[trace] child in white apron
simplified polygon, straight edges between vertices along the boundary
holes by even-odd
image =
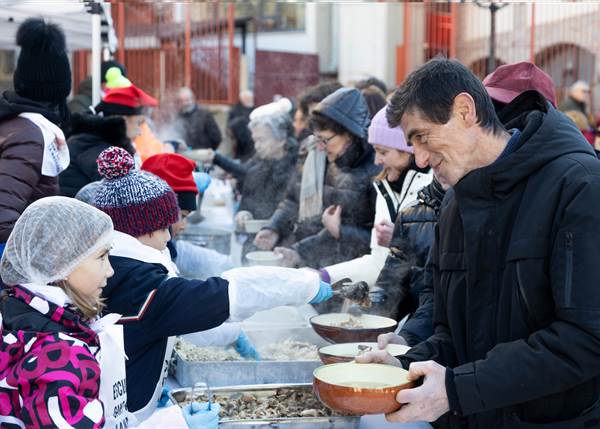
[[[24,428],[42,427],[71,428],[133,428],[137,423],[127,408],[125,361],[122,326],[116,323],[121,315],[113,314],[98,318],[103,305],[99,295],[113,271],[107,257],[113,238],[113,224],[109,217],[95,208],[73,199],[61,197],[48,197],[33,203],[22,213],[9,238],[0,265],[0,276],[3,288],[0,298],[1,327],[3,339],[0,349],[0,427],[11,425]],[[188,417],[171,411],[171,427],[187,428],[186,420],[191,422],[190,428],[212,427],[193,423],[203,420],[188,408]],[[194,411],[201,409],[197,403]]]

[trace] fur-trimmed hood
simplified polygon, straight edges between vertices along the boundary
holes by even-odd
[[[122,144],[116,144],[117,142],[128,141],[126,124],[124,118],[120,116],[111,116],[105,117],[97,115],[87,114],[74,114],[71,118],[71,136],[74,137],[79,134],[91,134],[110,142],[114,141],[116,145],[123,147]]]

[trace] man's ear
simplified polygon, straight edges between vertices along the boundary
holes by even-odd
[[[471,95],[465,92],[462,92],[455,97],[453,102],[452,111],[453,115],[461,121],[465,127],[469,128],[477,124],[477,115],[474,101]]]

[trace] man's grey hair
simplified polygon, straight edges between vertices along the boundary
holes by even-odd
[[[569,87],[569,92],[572,92],[579,89],[583,89],[588,90],[590,89],[590,85],[585,81],[581,80],[579,80],[575,82]]]
[[[178,91],[178,96],[189,96],[193,99],[194,98],[194,94],[192,90],[188,87],[181,87]]]

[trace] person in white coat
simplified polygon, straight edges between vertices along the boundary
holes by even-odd
[[[414,163],[413,148],[407,144],[403,131],[400,127],[390,128],[386,118],[387,105],[375,115],[368,130],[368,142],[373,145],[376,153],[375,163],[384,167],[383,171],[374,183],[377,191],[376,208],[373,228],[371,235],[371,252],[358,258],[319,269],[323,280],[330,283],[334,283],[345,278],[350,278],[353,282],[364,281],[370,286],[375,283],[389,253],[388,247],[393,231],[393,222],[398,212],[411,203],[415,201],[419,190],[431,182],[432,178],[431,172],[418,169]]]

